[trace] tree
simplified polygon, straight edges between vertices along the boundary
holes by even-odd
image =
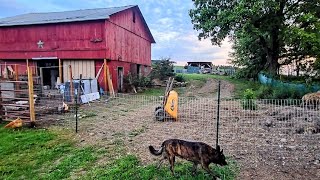
[[[319,33],[320,29],[320,4],[319,0],[218,0],[194,0],[195,8],[190,10],[189,14],[195,29],[199,31],[199,40],[203,39],[210,38],[213,45],[219,45],[226,37],[230,37],[233,43],[234,52],[232,54],[234,64],[244,67],[246,71],[251,73],[250,76],[262,70],[265,70],[272,74],[277,74],[280,66],[292,63],[294,60],[300,62],[304,59],[309,58],[319,58],[320,37]]]
[[[167,78],[175,75],[174,72],[173,67],[174,62],[169,60],[171,59],[169,58],[163,58],[160,60],[155,62],[152,67],[151,77],[152,79],[156,78],[162,80],[166,79]]]

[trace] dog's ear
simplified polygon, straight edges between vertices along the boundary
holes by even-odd
[[[220,153],[223,154],[223,148]]]

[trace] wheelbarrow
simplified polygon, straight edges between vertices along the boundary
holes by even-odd
[[[164,96],[163,97],[162,104],[156,107],[154,112],[155,116],[155,119],[158,121],[163,121],[166,119],[170,119],[177,120],[178,110],[178,94],[176,91],[172,90],[173,86],[174,78],[172,78],[170,77],[167,83],[167,84]]]

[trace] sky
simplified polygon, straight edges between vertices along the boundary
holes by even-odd
[[[227,63],[228,55],[231,50],[231,45],[226,39],[221,46],[222,47],[212,45],[209,39],[199,41],[197,37],[198,32],[194,30],[188,12],[193,8],[193,4],[191,0],[0,0],[0,18],[12,16],[26,13],[39,12],[49,12],[96,8],[113,7],[131,5],[138,5],[155,39],[156,43],[152,45],[152,59],[170,58],[179,65],[183,65],[188,61],[210,61],[217,65],[223,65]]]

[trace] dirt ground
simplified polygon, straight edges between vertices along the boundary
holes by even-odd
[[[320,114],[318,110],[306,110],[299,107],[275,106],[261,102],[256,103],[260,110],[252,111],[243,109],[239,100],[223,100],[221,103],[219,144],[223,148],[226,155],[237,161],[241,168],[238,179],[314,179],[320,179],[320,134],[312,131],[316,123],[320,122]],[[143,164],[155,163],[159,158],[151,155],[148,150],[149,144],[159,148],[162,142],[169,138],[176,138],[197,141],[202,141],[214,146],[216,139],[216,120],[217,110],[216,95],[218,84],[216,80],[210,79],[201,87],[188,86],[185,93],[192,96],[179,99],[179,116],[177,122],[169,121],[161,122],[155,121],[153,113],[154,109],[162,101],[156,97],[134,96],[124,96],[111,100],[105,100],[81,106],[78,139],[83,144],[95,144],[106,146],[116,143],[122,143],[126,148],[128,153],[137,155]],[[221,99],[231,99],[234,89],[234,85],[222,80],[221,89]],[[311,129],[309,134],[307,128]]]

